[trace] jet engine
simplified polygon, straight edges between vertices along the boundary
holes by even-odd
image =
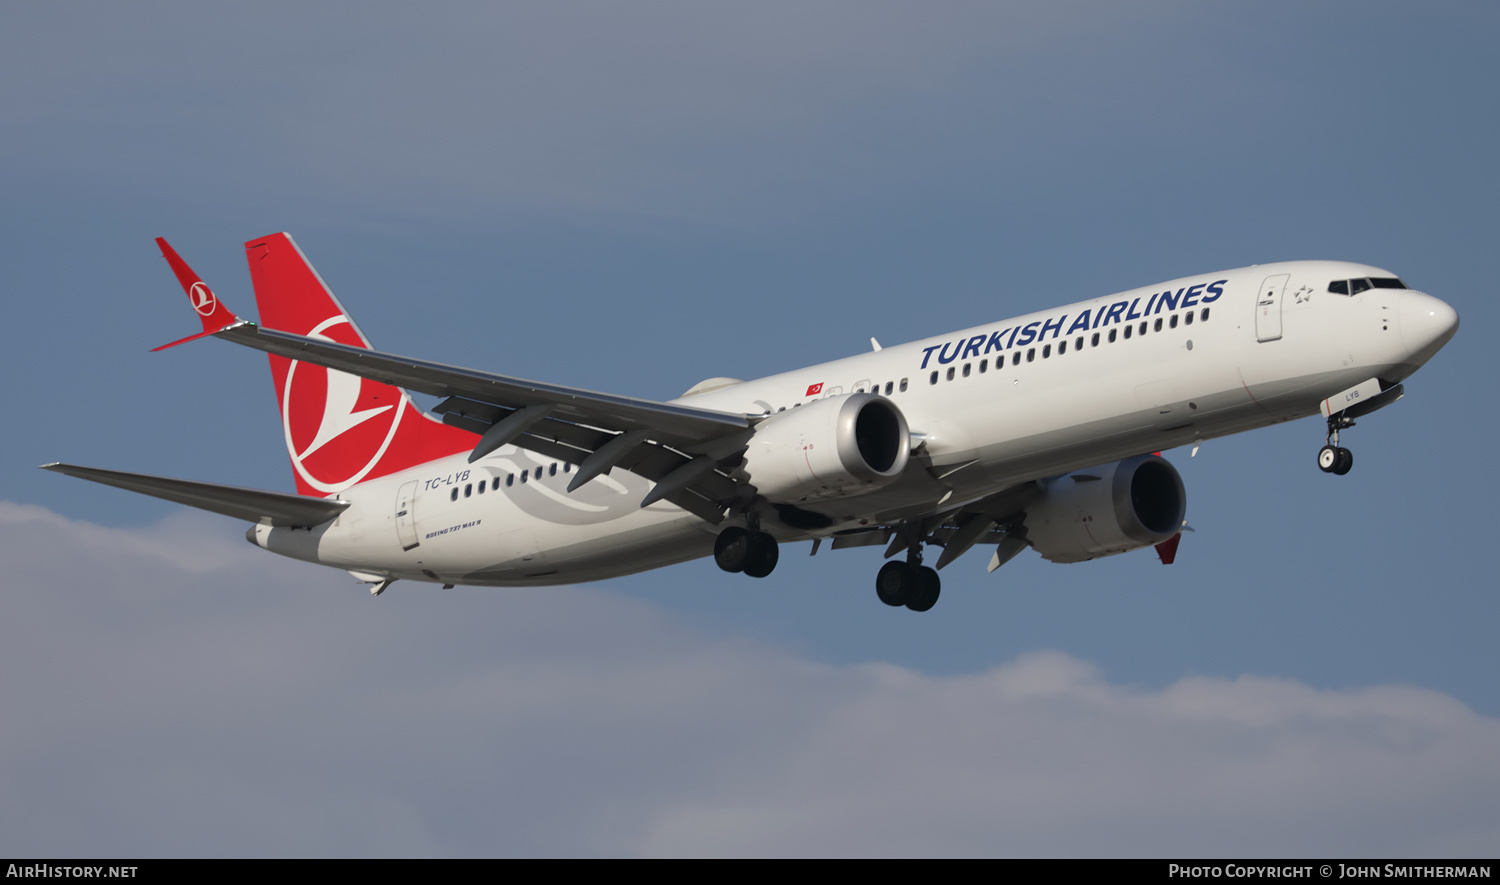
[[[1167,541],[1182,529],[1185,512],[1185,487],[1173,465],[1156,455],[1142,455],[1066,475],[1046,482],[1044,496],[1026,508],[1025,523],[1027,540],[1044,558],[1054,562],[1077,562],[1125,552]]]
[[[808,503],[858,495],[886,486],[899,478],[910,457],[910,432],[903,414],[893,402],[875,394],[861,392],[822,399],[770,416],[758,425],[745,453],[745,471],[760,494],[775,503]]]

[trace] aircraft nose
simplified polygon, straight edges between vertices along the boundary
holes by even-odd
[[[1400,334],[1414,361],[1419,365],[1426,362],[1454,336],[1459,325],[1459,318],[1455,310],[1445,302],[1424,293],[1409,291],[1402,294],[1398,309]]]

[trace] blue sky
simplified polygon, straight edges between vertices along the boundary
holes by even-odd
[[[3,359],[11,429],[1,437],[7,589],[0,613],[0,683],[13,715],[0,731],[0,850],[13,854],[1455,854],[1492,853],[1500,833],[1497,615],[1491,559],[1494,305],[1487,256],[1497,234],[1495,7],[1488,4],[944,4],[862,4],[320,5],[69,7],[11,3],[0,13]],[[448,590],[398,586],[377,601],[340,573],[255,555],[235,522],[35,470],[52,459],[288,491],[292,486],[263,357],[216,342],[148,352],[196,329],[151,238],[165,235],[234,308],[253,314],[241,243],[288,229],[379,347],[443,361],[639,396],[670,398],[710,375],[753,377],[863,350],[1187,274],[1284,259],[1338,258],[1378,264],[1457,307],[1464,327],[1394,404],[1347,434],[1358,463],[1342,480],[1316,471],[1322,428],[1313,418],[1168,453],[1186,479],[1193,533],[1170,569],[1146,552],[1064,567],[1027,553],[990,576],[979,552],[946,569],[942,604],[923,617],[886,609],[873,598],[878,552],[785,550],[774,578],[751,584],[700,562],[571,590]],[[889,831],[871,811],[909,804],[931,825]],[[362,833],[371,806],[389,822]]]

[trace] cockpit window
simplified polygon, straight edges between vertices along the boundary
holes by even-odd
[[[1372,288],[1393,289],[1407,289],[1406,284],[1398,278],[1361,278],[1363,279],[1340,280],[1330,282],[1328,289],[1332,293],[1344,295],[1354,295]]]

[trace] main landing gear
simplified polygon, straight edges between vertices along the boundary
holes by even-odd
[[[754,578],[767,577],[774,569],[780,557],[777,542],[770,534],[735,526],[722,530],[715,541],[714,558],[719,567],[727,572],[742,572]]]
[[[1346,475],[1353,466],[1353,456],[1351,450],[1338,446],[1340,430],[1353,427],[1355,422],[1350,418],[1341,414],[1328,417],[1328,432],[1325,446],[1320,449],[1318,456],[1318,465],[1323,472],[1338,475]]]
[[[921,565],[920,545],[914,545],[909,549],[907,562],[895,561],[888,562],[878,571],[876,583],[877,594],[881,601],[893,607],[904,606],[913,611],[922,612],[930,610],[937,603],[940,593],[940,577],[934,569]]]

